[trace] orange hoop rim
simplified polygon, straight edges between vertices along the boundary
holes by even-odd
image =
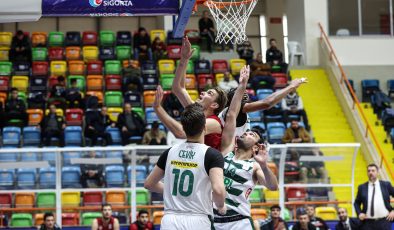
[[[231,6],[235,5],[237,6],[245,4],[249,4],[258,0],[244,0],[229,2],[223,2],[208,0],[197,0],[196,4],[197,3],[199,5],[203,5],[207,7],[209,7],[209,5],[214,5],[219,8],[222,8],[226,6]]]

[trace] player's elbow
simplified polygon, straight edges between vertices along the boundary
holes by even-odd
[[[144,188],[148,190],[152,190],[153,186],[152,182],[149,180],[145,180],[144,184]]]
[[[278,189],[279,188],[277,183],[273,184],[267,186],[268,190],[273,191],[277,191]]]

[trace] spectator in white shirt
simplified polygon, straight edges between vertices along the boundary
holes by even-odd
[[[335,230],[354,230],[359,229],[360,222],[359,221],[357,218],[352,218],[348,217],[348,214],[346,208],[340,207],[339,207],[337,211],[338,213],[339,221],[337,225],[335,226]]]
[[[307,116],[305,111],[303,107],[303,102],[295,90],[294,91],[289,93],[283,100],[282,98],[282,103],[281,105],[283,110],[284,116],[286,122],[291,122],[289,121],[294,120],[289,116],[295,115],[301,117],[306,129],[309,131],[310,129]]]
[[[232,78],[231,74],[227,71],[226,71],[222,80],[218,82],[218,86],[222,89],[227,92],[229,92],[231,88],[237,88],[239,84],[238,83],[237,81]]]

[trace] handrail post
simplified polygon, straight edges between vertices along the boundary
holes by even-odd
[[[366,129],[365,134],[365,138],[367,138],[368,137],[369,125],[368,123]]]

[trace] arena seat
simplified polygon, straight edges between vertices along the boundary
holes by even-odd
[[[13,188],[14,184],[14,175],[15,173],[13,169],[0,169],[0,187],[2,190],[9,189]],[[5,153],[1,153],[0,156],[2,158],[4,158]],[[3,162],[11,162],[9,161],[3,161],[3,159],[0,159],[2,163]],[[12,154],[7,154],[10,155]]]
[[[71,86],[71,82],[74,78],[77,82],[77,87],[81,92],[85,92],[86,90],[86,80],[84,76],[82,75],[69,75],[67,78],[67,87],[70,88]]]
[[[56,205],[56,193],[54,192],[38,192],[37,195],[36,202],[36,206],[39,207],[55,207]]]
[[[87,212],[82,214],[82,226],[91,226],[93,222],[96,218],[101,218],[102,216],[103,215],[99,212]]]
[[[42,213],[36,213],[34,216],[34,226],[40,227],[44,222],[43,217],[44,219],[44,214]]]
[[[196,76],[193,74],[187,74],[185,80],[185,85],[186,89],[197,89],[197,85]]]
[[[68,61],[68,66],[69,74],[72,75],[84,75],[85,73],[85,65],[84,61],[78,60],[72,60]]]
[[[268,202],[278,202],[279,200],[279,191],[271,191],[265,188],[263,191],[264,193],[265,201]]]
[[[201,38],[200,39],[200,34],[198,30],[194,29],[188,29],[184,31],[184,35],[187,36],[191,44],[199,43]]]
[[[286,129],[284,124],[280,122],[269,122],[271,123],[267,123],[267,125],[268,139],[270,143],[280,143],[282,142],[282,138],[284,134]]]
[[[47,33],[45,32],[33,32],[31,38],[32,42],[32,46],[35,47],[46,47],[47,45]]]
[[[10,226],[13,227],[32,227],[33,225],[33,221],[32,214],[28,213],[13,213],[11,218],[11,222]]]
[[[102,92],[100,91],[87,91],[86,94],[88,96],[94,96],[98,98],[98,100],[99,104],[103,104],[104,100],[104,97]]]
[[[56,186],[56,171],[55,167],[52,167],[48,168],[40,168],[39,173],[39,178],[38,183],[40,188],[43,189],[43,188],[54,189]],[[43,159],[44,161],[44,156]]]
[[[246,65],[246,61],[243,59],[230,59],[230,64],[231,74],[234,76],[239,75],[242,68]]]
[[[122,77],[120,75],[110,74],[105,76],[105,86],[106,90],[120,91],[122,88]]]
[[[388,96],[391,97],[391,96],[394,92],[394,80],[387,80],[387,84]]]
[[[30,76],[31,72],[30,70],[31,66],[31,62],[21,61],[20,62],[14,61],[13,63],[14,75],[25,76]]]
[[[65,226],[79,226],[79,214],[77,213],[62,213],[62,225]]]
[[[50,165],[54,165],[55,163],[56,156],[56,152],[42,152],[42,160],[44,161],[48,161]],[[51,149],[55,149],[57,147],[46,147],[46,149],[51,148]]]
[[[179,45],[168,45],[167,48],[167,55],[169,59],[180,59],[181,57],[181,46]]]
[[[64,48],[62,47],[49,47],[48,52],[48,60],[52,61],[55,60],[63,60],[65,59],[64,52]]]
[[[11,43],[13,38],[13,36],[12,32],[0,32],[0,46],[11,47]]]
[[[261,197],[262,199],[262,190],[260,189],[255,188],[251,193],[250,192],[249,198],[248,198],[251,203],[261,202],[262,201]]]
[[[67,167],[62,167],[62,184],[63,188],[79,188],[81,187],[80,180],[81,171],[79,166],[65,166]]]
[[[113,145],[121,144],[122,142],[122,140],[120,132],[118,128],[107,127],[106,129],[106,133],[107,132],[111,135],[112,139]]]
[[[84,31],[82,37],[82,45],[85,46],[96,46],[97,44],[98,37],[96,32],[92,31]]]
[[[141,165],[136,165],[136,182],[137,186],[143,186],[145,180],[147,176],[147,170],[145,166]],[[131,183],[132,177],[132,166],[128,166],[127,170],[128,176],[128,183]]]
[[[286,74],[282,73],[272,73],[272,77],[276,78],[275,79],[275,83],[274,88],[283,88],[287,86],[288,82],[288,78]]]
[[[156,91],[148,90],[149,91],[144,91],[143,96],[144,106],[147,107],[152,106],[155,98],[155,95]]]
[[[286,188],[286,196],[288,201],[305,201],[307,197],[306,189],[305,188],[301,188],[289,187],[290,188]]]
[[[264,99],[273,93],[273,90],[269,89],[258,89],[256,93],[258,98],[258,100],[262,100]]]
[[[100,47],[99,50],[99,59],[103,61],[112,60],[116,59],[115,48],[113,47]]]
[[[90,191],[88,192],[84,192],[83,195],[83,205],[86,206],[98,206],[102,204],[103,202],[103,195],[101,191]]]
[[[255,111],[247,113],[251,122],[260,121],[262,120],[262,112],[260,111]]]
[[[149,205],[150,202],[149,197],[149,191],[147,189],[141,188],[137,188],[136,191],[136,204],[139,205]],[[127,197],[128,196],[127,200],[127,204],[130,204],[131,202],[131,191],[128,191]]]
[[[209,60],[199,60],[195,62],[195,71],[194,69],[195,74],[210,74],[211,70],[210,64]]]
[[[128,91],[124,93],[124,103],[130,103],[132,107],[132,108],[137,107],[142,107],[142,102],[141,93],[139,92]]]
[[[32,62],[32,76],[47,76],[49,72],[49,66],[48,62],[44,61],[36,61]]]
[[[125,179],[125,174],[123,166],[119,165],[113,165],[111,166],[106,166],[105,169],[105,180],[108,188],[109,187],[123,187]]]
[[[83,142],[82,137],[82,127],[80,126],[67,126],[64,131],[65,145],[68,146],[82,146]]]
[[[84,61],[86,62],[91,61],[98,60],[99,54],[99,50],[97,46],[84,46],[82,50],[83,56]]]
[[[188,93],[192,100],[195,101],[198,99],[199,95],[198,91],[196,90],[187,90]]]
[[[12,74],[12,70],[13,66],[12,62],[11,62],[4,61],[0,62],[0,76],[11,76]]]
[[[88,75],[87,78],[87,90],[89,91],[93,91],[97,90],[98,91],[102,91],[103,89],[104,84],[103,82],[104,80],[102,75]]]
[[[186,73],[187,74],[194,74],[194,62],[191,60],[189,60],[187,64]],[[176,66],[178,67],[180,62],[180,60],[177,60],[176,62]]]
[[[65,46],[80,46],[82,42],[81,35],[79,31],[68,31],[67,33],[66,31],[65,42]]]
[[[12,126],[8,126],[3,128],[3,146],[19,147],[21,140],[21,128]]]
[[[164,91],[165,90],[171,90],[173,83],[174,77],[175,79],[175,74],[162,74],[160,78],[161,78],[161,85]]]
[[[125,205],[126,201],[126,196],[125,191],[107,191],[106,194],[106,203],[111,204],[113,206],[121,206]]]
[[[16,209],[17,208],[31,208],[34,206],[35,202],[35,193],[31,192],[18,192],[16,193],[15,194],[15,201],[14,201]]]
[[[100,45],[103,46],[113,46],[115,43],[115,35],[113,31],[107,30],[101,30],[99,34]]]
[[[87,75],[101,75],[103,71],[103,66],[102,61],[98,60],[91,60],[87,62]]]
[[[6,208],[10,208],[12,205],[12,193],[0,193],[0,207]],[[0,187],[2,186],[1,183],[1,178],[0,181]],[[1,169],[0,171],[0,176],[1,174]]]
[[[214,83],[214,77],[210,74],[199,74],[198,76],[197,74],[198,87],[199,89],[204,91],[209,83],[210,81],[210,85],[213,85]]]
[[[71,161],[70,160],[74,158],[80,158],[82,157],[82,153],[78,151],[64,151],[62,155],[63,165],[71,165]]]
[[[316,207],[316,216],[317,216],[325,220],[337,220],[338,218],[336,209],[333,207]]]
[[[112,122],[117,122],[118,116],[119,114],[123,112],[123,108],[119,107],[111,107],[109,108],[108,109],[108,113],[109,117]]]
[[[38,161],[40,157],[39,158],[39,153],[33,152],[32,152],[28,151],[30,152],[26,152],[22,154],[21,153],[20,160],[20,161],[24,162],[33,161]],[[38,127],[33,127],[36,128]],[[26,126],[25,128],[27,128]]]
[[[263,209],[253,209],[252,207],[251,212],[251,216],[253,220],[257,220],[266,219],[268,216],[267,210]]]
[[[229,71],[227,60],[212,60],[212,72],[215,74],[220,73],[224,73],[228,71]]]
[[[159,83],[157,76],[153,74],[145,74],[147,75],[143,75],[143,84],[144,90],[156,90],[157,86]]]
[[[142,63],[141,67],[141,71],[142,75],[152,74],[155,75],[157,74],[157,67],[155,63],[151,61],[146,61]]]
[[[9,61],[9,56],[10,48],[6,47],[0,47],[0,61]]]
[[[61,108],[57,108],[59,109],[56,109],[56,115],[59,116],[64,116],[64,113],[62,109]],[[48,115],[49,113],[49,109],[46,109],[45,111],[45,115]]]
[[[132,42],[132,36],[130,31],[118,31],[117,33],[116,40],[116,44],[119,46],[125,45],[126,46],[130,46]]]
[[[175,62],[173,60],[167,59],[163,59],[158,61],[159,70],[160,74],[166,74],[168,73],[173,74],[175,70]]]
[[[48,51],[46,47],[35,47],[33,48],[32,49],[32,61],[46,61],[48,57]]]
[[[124,46],[116,46],[116,53],[117,59],[122,61],[125,60],[129,60],[132,56],[132,50],[131,46],[127,45],[122,45]]]
[[[367,79],[361,81],[362,91],[362,102],[370,102],[371,97],[376,91],[380,91],[380,83],[378,79]]]
[[[51,75],[60,76],[65,76],[67,71],[67,62],[65,61],[51,61],[50,65],[50,69]]]
[[[0,76],[0,91],[3,91],[8,92],[9,90],[9,77],[5,76]],[[3,103],[4,105],[4,102]]]
[[[29,84],[29,77],[25,76],[13,76],[11,80],[11,87],[19,89],[18,90],[18,91],[27,92],[27,91]]]
[[[108,107],[121,107],[123,103],[123,97],[121,92],[115,91],[108,91],[106,92],[105,93],[105,105]]]
[[[148,124],[152,124],[154,121],[158,121],[159,120],[156,113],[152,107],[146,107],[145,110],[145,115],[146,121]]]
[[[81,202],[80,192],[78,191],[63,191],[61,195],[61,198],[62,206],[75,207],[79,207],[79,206]]]
[[[106,61],[105,62],[105,74],[108,75],[112,74],[117,75],[121,74],[121,72],[122,66],[120,61],[118,60],[108,60]]]
[[[58,46],[63,47],[64,45],[64,33],[62,32],[56,31],[58,32],[53,31],[49,33],[48,38],[48,45],[51,47],[56,47]]]
[[[164,215],[164,211],[154,211],[153,214],[153,224],[156,225],[160,225],[161,223],[161,219],[162,219]]]
[[[82,109],[74,108],[72,109],[67,109],[66,112],[66,119],[65,119],[67,127],[68,126],[80,126],[82,125],[82,121],[83,119],[84,113]]]
[[[194,51],[191,58],[189,59],[193,61],[198,61],[200,58],[201,49],[199,45],[197,45],[193,44],[191,47],[193,50],[194,48]]]
[[[150,38],[152,43],[156,37],[157,37],[161,38],[159,39],[164,42],[166,40],[165,31],[163,30],[158,29],[156,30],[151,30],[150,33]]]

